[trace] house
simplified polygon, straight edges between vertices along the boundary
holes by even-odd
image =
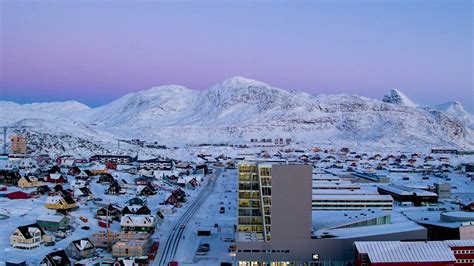
[[[115,257],[137,257],[146,255],[150,245],[150,240],[132,240],[128,241],[119,241],[113,245],[112,250],[112,255]]]
[[[39,247],[43,241],[43,237],[45,233],[37,223],[33,224],[17,227],[14,232],[10,236],[10,244],[13,248],[22,249],[33,249]]]
[[[182,189],[178,188],[178,189],[172,191],[172,194],[175,196],[178,201],[179,202],[184,203],[182,202],[186,202],[186,195],[184,191]]]
[[[96,213],[97,218],[101,220],[107,220],[107,216],[109,221],[112,220],[117,220],[120,218],[121,214],[120,210],[111,204],[110,204],[106,206],[108,207],[103,207],[98,209]]]
[[[106,192],[106,194],[111,194],[113,195],[120,194],[122,193],[121,188],[121,187],[118,182],[119,181],[113,180],[115,181],[111,184],[110,185]]]
[[[58,250],[48,254],[40,261],[39,266],[64,266],[73,265],[69,258],[64,250]]]
[[[157,194],[157,193],[154,187],[149,184],[145,185],[141,185],[137,186],[137,194],[143,196],[148,196]]]
[[[66,156],[61,156],[56,159],[56,162],[58,166],[63,167],[71,167],[75,165],[75,158],[73,156],[69,155],[64,155]]]
[[[69,226],[69,218],[63,215],[53,215],[45,214],[47,215],[42,215],[37,218],[37,223],[43,230],[48,231],[57,231],[61,229],[67,229]]]
[[[47,171],[49,175],[50,174],[58,174],[56,173],[60,174],[61,173],[61,169],[59,168],[60,167],[56,165],[52,167]]]
[[[24,192],[20,191],[15,191],[17,192],[14,192],[7,194],[7,197],[12,200],[15,199],[29,199],[30,197],[30,195]]]
[[[76,166],[73,167],[72,167],[68,170],[67,174],[73,176],[75,176],[81,173],[82,172],[80,168]]]
[[[151,184],[152,179],[148,177],[144,176],[139,176],[141,177],[135,178],[134,182],[135,180],[135,185],[144,185]]]
[[[134,215],[128,214],[122,216],[120,224],[121,228],[121,231],[128,232],[128,231],[153,233],[155,228],[156,221],[155,217],[154,217],[150,215]]]
[[[76,179],[72,180],[71,183],[71,187],[72,189],[76,189],[81,187],[85,187],[89,185],[88,184],[89,182],[83,179],[77,178],[76,176]]]
[[[67,182],[67,178],[65,178],[62,174],[58,173],[54,173],[56,174],[49,174],[47,178],[47,182],[57,184],[62,184],[66,182]]]
[[[187,182],[186,187],[189,189],[195,189],[199,184],[196,178],[194,176],[192,179]]]
[[[95,247],[91,240],[90,241],[87,237],[82,239],[74,240],[66,247],[65,251],[68,257],[70,257],[74,259],[79,260],[93,257],[95,253]]]
[[[34,177],[28,176],[24,176],[19,179],[17,185],[21,188],[30,188],[43,186],[44,184],[41,179]]]
[[[167,193],[165,197],[164,205],[165,204],[167,204],[174,205],[178,203],[178,200],[173,193]]]
[[[77,188],[74,192],[74,197],[77,199],[85,201],[91,200],[93,199],[93,195],[89,188],[85,187],[79,187],[81,188]]]
[[[122,215],[132,214],[137,215],[149,215],[151,214],[151,210],[145,205],[128,205],[130,206],[126,206],[122,211]]]
[[[77,207],[77,205],[75,201],[72,197],[68,196],[52,195],[54,196],[48,196],[45,203],[45,208],[57,210],[69,210],[73,209]]]
[[[131,205],[146,205],[146,199],[142,199],[137,197],[133,197],[135,198],[132,198],[126,202],[126,204]]]
[[[173,193],[167,193],[167,196],[166,194],[164,204],[167,204],[174,205],[178,203],[178,201],[176,197]]]
[[[113,176],[111,174],[108,173],[100,175],[98,182],[99,183],[113,183],[115,180]]]
[[[98,175],[107,174],[108,172],[108,170],[106,166],[104,165],[96,165],[92,166],[89,170],[93,175]]]
[[[474,212],[474,202],[472,202],[468,204],[463,206],[464,207],[462,207],[464,211],[470,212]]]
[[[58,192],[64,189],[62,185],[58,184],[53,187],[53,188],[55,192]]]
[[[50,187],[46,185],[41,185],[43,186],[37,187],[36,191],[38,195],[39,194],[43,195],[48,193],[51,192],[51,188]]]
[[[16,171],[0,170],[0,183],[16,185],[21,178],[21,175]]]
[[[66,196],[73,197],[74,195],[74,191],[70,189],[61,189],[63,190],[59,190],[54,194],[56,195],[60,195],[64,197],[68,197]]]

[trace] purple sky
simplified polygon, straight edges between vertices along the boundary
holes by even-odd
[[[334,93],[347,92],[380,99],[391,88],[398,88],[418,103],[429,105],[458,99],[470,110],[474,110],[473,73],[473,26],[472,1],[449,0],[319,1],[223,1],[190,1],[110,0],[67,1],[59,0],[0,0],[1,9],[0,99],[22,102],[64,100],[75,99],[92,106],[104,104],[126,93],[164,84],[180,84],[192,89],[204,89],[228,77],[238,75],[260,80],[285,89],[299,89],[315,93]]]

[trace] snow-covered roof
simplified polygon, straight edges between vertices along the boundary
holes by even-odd
[[[378,192],[376,191],[364,189],[357,189],[353,190],[349,189],[313,189],[313,195],[378,195]]]
[[[62,175],[60,174],[51,174],[49,175],[51,179],[57,179],[61,178]]]
[[[382,241],[369,241],[367,242],[356,242],[354,243],[358,252],[367,254],[371,263],[396,262],[450,262],[457,261],[453,253],[445,242],[441,241],[421,242]]]
[[[64,219],[64,216],[56,215],[50,215],[46,214],[44,215],[40,215],[37,219],[37,221],[42,221],[55,222],[59,222]]]
[[[80,239],[72,242],[76,246],[77,250],[83,251],[85,250],[94,248],[94,246],[91,241],[87,238],[83,238],[85,239]]]
[[[314,201],[329,200],[335,201],[348,200],[375,201],[391,201],[393,200],[391,196],[389,195],[355,195],[347,194],[345,195],[312,195],[312,200]]]
[[[61,201],[62,197],[60,196],[55,195],[51,196],[47,196],[49,197],[47,198],[45,203],[48,204],[55,204]]]
[[[150,227],[154,226],[155,222],[155,218],[153,216],[149,215],[123,215],[121,219],[120,225],[123,226],[137,226]]]
[[[474,247],[474,240],[445,240],[444,242],[450,247]]]

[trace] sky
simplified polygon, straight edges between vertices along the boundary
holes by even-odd
[[[180,84],[192,89],[206,89],[230,76],[243,76],[265,82],[273,86],[289,90],[301,90],[315,94],[350,93],[380,99],[392,88],[397,88],[419,104],[432,105],[454,100],[461,101],[470,111],[474,110],[473,65],[473,2],[460,0],[411,0],[261,1],[161,1],[139,0],[0,0],[0,100],[13,101],[20,103],[50,101],[77,100],[91,106],[103,105],[127,93],[167,84]]]

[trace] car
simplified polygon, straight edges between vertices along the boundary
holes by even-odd
[[[181,224],[180,227],[180,229],[184,229],[186,225],[185,224]]]
[[[91,228],[88,226],[84,226],[80,228],[84,230],[88,230]]]
[[[235,240],[231,239],[233,238],[227,237],[222,240],[225,242],[232,242]]]
[[[225,213],[225,207],[220,207],[219,213],[220,212],[221,214]]]
[[[210,245],[207,243],[203,243],[205,244],[201,244],[198,249],[199,250],[203,250],[201,251],[208,252],[210,249]]]
[[[53,241],[49,242],[45,242],[45,246],[55,246],[55,242]]]
[[[202,256],[208,255],[206,254],[208,253],[202,250],[198,249],[195,253],[195,255]]]

